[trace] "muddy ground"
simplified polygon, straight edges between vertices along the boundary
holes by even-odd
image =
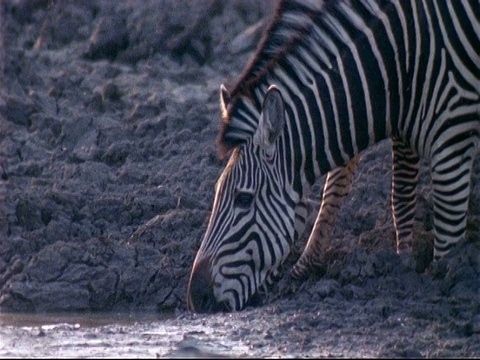
[[[272,1],[237,0],[161,1],[145,0],[103,1],[0,0],[0,308],[3,313],[90,312],[145,312],[158,314],[162,320],[121,325],[109,323],[95,328],[95,342],[88,327],[20,327],[1,321],[3,343],[0,356],[27,356],[12,345],[28,339],[38,350],[27,355],[62,356],[55,339],[84,339],[85,346],[76,353],[90,356],[109,354],[140,356],[174,356],[176,351],[206,349],[220,355],[257,356],[317,356],[480,357],[480,161],[476,160],[471,199],[468,239],[445,260],[431,265],[432,213],[428,171],[422,171],[415,234],[420,262],[417,271],[405,268],[394,252],[394,232],[389,203],[391,157],[388,139],[363,153],[352,191],[340,213],[330,257],[322,270],[302,283],[290,281],[288,271],[305,244],[302,238],[285,265],[285,277],[265,296],[264,305],[233,314],[201,315],[186,313],[185,298],[188,275],[206,225],[213,198],[213,186],[224,165],[217,157],[214,142],[219,123],[218,90],[221,83],[232,84],[253,52],[273,6]],[[313,210],[318,208],[322,178],[311,196]],[[106,344],[104,352],[98,352],[97,342]]]

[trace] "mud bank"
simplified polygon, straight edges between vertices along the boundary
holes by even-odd
[[[301,284],[284,279],[264,298],[264,305],[241,313],[204,316],[185,313],[185,293],[189,272],[207,222],[213,198],[213,186],[225,163],[218,161],[214,144],[219,119],[218,90],[221,83],[232,84],[252,53],[273,6],[272,2],[203,0],[189,2],[185,8],[176,1],[62,1],[5,0],[0,2],[0,303],[1,312],[114,311],[145,311],[173,314],[175,318],[127,325],[109,324],[96,327],[96,338],[84,327],[23,328],[1,325],[6,340],[1,356],[26,355],[13,350],[13,344],[27,337],[39,355],[54,356],[68,344],[59,339],[81,339],[71,349],[86,343],[86,356],[115,355],[162,355],[189,346],[225,355],[254,356],[451,356],[480,357],[480,161],[475,164],[468,239],[446,260],[431,266],[427,255],[421,273],[404,268],[394,252],[394,231],[390,211],[390,144],[388,140],[363,153],[353,188],[340,214],[330,259],[323,270]],[[415,234],[419,253],[428,254],[432,233],[429,173],[422,170]],[[301,252],[302,238],[285,265],[286,272]],[[313,209],[318,208],[322,180],[311,196]],[[98,352],[91,339],[101,339],[105,352]],[[173,334],[165,339],[162,327],[171,327]],[[115,341],[126,344],[131,333],[138,339],[124,346]]]

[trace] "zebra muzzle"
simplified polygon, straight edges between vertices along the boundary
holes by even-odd
[[[207,258],[196,263],[192,271],[187,291],[187,307],[189,311],[198,312],[215,312],[227,310],[226,306],[223,304],[218,302],[214,294],[210,263]]]

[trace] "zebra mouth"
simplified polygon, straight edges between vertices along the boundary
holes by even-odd
[[[257,289],[253,289],[248,294],[243,291],[234,288],[223,290],[222,297],[215,295],[216,291],[221,293],[221,284],[214,281],[211,272],[210,262],[208,258],[204,258],[196,263],[192,272],[187,291],[187,307],[189,311],[203,313],[240,311],[248,307],[256,307],[262,305],[264,301],[266,287],[277,280],[278,272],[274,271],[269,273],[261,286]]]
[[[210,268],[210,263],[208,259],[203,259],[196,264],[192,272],[187,291],[187,309],[194,312],[217,312],[222,310],[225,306],[217,302],[214,293]]]
[[[231,303],[231,301],[226,300],[218,302],[214,295],[213,287],[200,289],[196,287],[191,287],[189,295],[187,305],[189,311],[201,313],[212,313],[240,311],[248,307],[256,307],[262,305],[264,298],[261,293],[257,292],[246,301],[243,305],[238,306],[239,304]]]
[[[200,299],[200,303],[197,303],[194,308],[193,311],[200,313],[212,313],[225,312],[229,312],[230,310],[226,303],[224,302],[218,302],[214,299],[208,296],[205,295]]]
[[[244,308],[249,307],[255,307],[263,305],[263,296],[258,292],[257,292],[247,301],[244,307]]]
[[[203,313],[225,312],[229,311],[229,307],[224,300],[222,303],[217,301],[214,295],[213,289],[212,287],[198,286],[194,283],[189,290],[187,306],[189,310],[194,312]]]

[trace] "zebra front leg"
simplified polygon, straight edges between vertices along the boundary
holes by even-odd
[[[309,272],[319,268],[323,263],[326,250],[329,246],[338,212],[345,197],[350,192],[355,172],[359,160],[359,156],[352,158],[346,166],[335,169],[329,172],[326,179],[323,191],[321,207],[308,240],[307,244],[301,256],[295,265],[292,270],[292,276],[297,279],[301,279],[307,277]]]
[[[479,137],[462,138],[459,135],[456,144],[451,139],[448,147],[444,144],[437,145],[433,152],[431,166],[433,191],[434,213],[434,259],[437,260],[444,257],[459,241],[465,238],[466,232],[467,215],[469,198],[471,189],[470,185],[473,165],[480,144]],[[480,123],[476,122],[479,126],[476,131],[477,136],[480,132]]]
[[[397,251],[398,255],[412,254],[413,246],[413,222],[416,208],[417,194],[416,192],[418,180],[419,158],[417,154],[406,144],[397,138],[392,138],[392,190],[391,194],[393,219],[396,233]]]

